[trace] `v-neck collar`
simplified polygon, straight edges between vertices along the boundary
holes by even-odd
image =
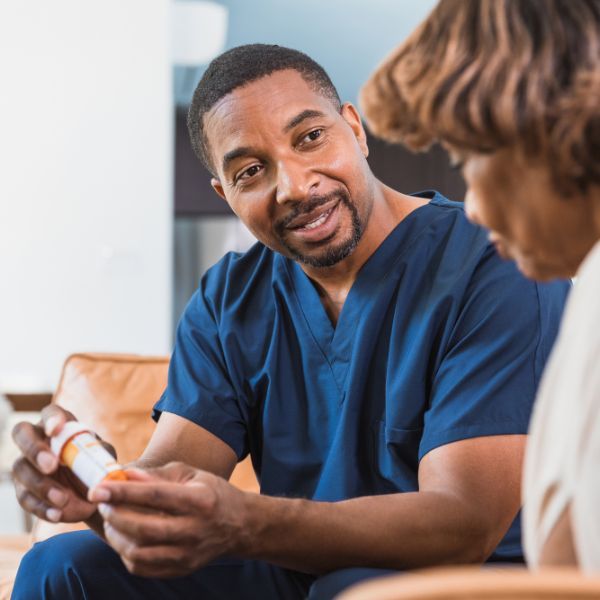
[[[365,302],[377,294],[378,289],[393,266],[411,246],[422,230],[430,221],[427,214],[431,205],[446,200],[435,191],[425,191],[412,195],[431,199],[428,203],[417,208],[407,215],[390,233],[362,266],[348,294],[335,328],[331,322],[315,286],[296,261],[282,257],[294,294],[307,325],[315,341],[330,364],[348,361],[355,330],[363,312]]]

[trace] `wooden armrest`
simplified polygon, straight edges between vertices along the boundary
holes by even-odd
[[[383,577],[353,586],[339,596],[338,600],[561,600],[600,599],[600,576],[587,576],[573,568],[551,568],[532,573],[523,568],[505,567],[454,567],[456,568],[431,569],[404,574]]]

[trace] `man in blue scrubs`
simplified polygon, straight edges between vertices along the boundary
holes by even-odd
[[[432,191],[408,197],[380,183],[369,170],[364,129],[354,106],[341,103],[325,72],[304,54],[276,46],[250,45],[227,52],[212,62],[196,91],[189,120],[193,148],[214,174],[213,186],[260,241],[247,254],[228,254],[203,277],[180,322],[166,391],[155,407],[157,430],[127,483],[101,484],[85,500],[56,476],[56,461],[47,455],[47,436],[67,418],[57,407],[44,413],[45,428],[20,424],[14,434],[24,453],[13,469],[21,505],[39,516],[63,521],[86,519],[107,542],[90,532],[59,536],[34,547],[21,563],[14,598],[326,598],[355,581],[381,572],[439,564],[521,560],[519,519],[521,459],[535,389],[555,336],[568,287],[563,281],[542,285],[524,279],[511,263],[499,260],[484,231],[467,222],[461,206]],[[243,493],[227,483],[234,465],[250,452],[261,486],[261,495]]]

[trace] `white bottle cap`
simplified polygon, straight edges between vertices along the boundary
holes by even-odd
[[[75,435],[82,432],[88,432],[94,435],[91,429],[80,422],[74,421],[67,421],[59,433],[51,437],[50,442],[52,451],[56,456],[60,458],[61,451],[65,444]]]

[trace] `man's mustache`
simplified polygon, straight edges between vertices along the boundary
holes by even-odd
[[[346,194],[341,191],[335,191],[326,195],[318,196],[312,196],[311,199],[304,202],[298,202],[290,212],[290,213],[276,223],[275,226],[276,231],[280,234],[298,217],[301,215],[310,213],[321,206],[335,199],[340,199],[343,203],[348,204],[349,201]]]

